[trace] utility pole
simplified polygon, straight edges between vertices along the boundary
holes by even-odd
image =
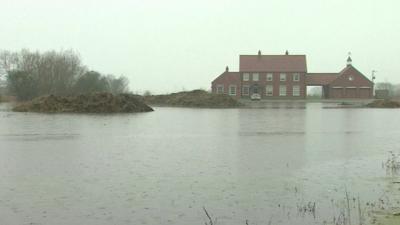
[[[373,83],[376,78],[375,74],[377,71],[376,70],[372,70],[372,81]]]
[[[373,85],[372,88],[372,93],[373,91],[372,96],[375,96],[375,85],[374,81],[376,78],[375,74],[377,71],[376,70],[372,70],[372,72],[371,76]]]

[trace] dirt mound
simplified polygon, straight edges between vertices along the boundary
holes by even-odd
[[[388,100],[376,100],[366,105],[367,107],[374,108],[400,108],[400,102],[396,101]]]
[[[147,104],[153,105],[168,106],[190,107],[207,108],[229,108],[238,107],[242,105],[241,103],[229,96],[225,95],[218,94],[214,94],[201,90],[192,90],[194,91],[182,92],[174,93],[166,95],[154,95],[142,97]]]
[[[53,95],[40,97],[36,98],[31,101],[24,103],[22,103],[13,108],[13,111],[20,112],[48,112],[52,113],[54,112],[58,113],[62,112],[83,113],[120,113],[143,112],[153,111],[153,109],[147,105],[141,100],[135,96],[130,94],[123,94],[115,95],[108,93],[95,93],[91,94],[87,94],[83,95],[62,97]]]
[[[16,97],[12,96],[0,95],[0,103],[3,102],[14,102],[16,101]]]

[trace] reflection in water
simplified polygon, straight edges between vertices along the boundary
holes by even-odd
[[[3,139],[11,140],[12,139],[15,141],[39,141],[52,140],[71,139],[77,138],[80,135],[78,134],[71,134],[67,133],[51,134],[47,133],[42,134],[36,133],[29,133],[27,134],[8,134],[2,135],[0,136],[0,140]]]
[[[303,135],[306,133],[304,132],[294,132],[290,131],[286,132],[282,131],[277,131],[263,132],[259,131],[253,132],[241,132],[240,130],[239,135],[240,136],[281,136],[298,135]]]
[[[157,108],[153,113],[121,115],[100,115],[13,113],[5,109],[6,105],[0,105],[0,224],[18,225],[25,224],[203,224],[206,218],[201,207],[205,206],[212,215],[218,217],[218,224],[243,224],[246,218],[253,224],[297,224],[318,224],[333,217],[333,202],[343,198],[345,186],[353,196],[359,196],[364,201],[374,201],[381,196],[381,177],[386,176],[380,165],[387,157],[387,151],[397,152],[400,120],[395,110],[355,109],[322,109],[326,105],[319,103],[275,103],[255,109],[199,109]],[[311,206],[316,202],[315,220],[312,214],[299,213],[299,206]]]

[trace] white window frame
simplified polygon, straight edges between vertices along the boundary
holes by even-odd
[[[279,88],[279,96],[287,96],[287,89],[286,85],[280,85]]]
[[[216,93],[219,94],[224,94],[224,85],[219,84],[219,85],[216,86]],[[220,93],[220,89],[221,87],[221,91]]]
[[[300,96],[300,86],[299,85],[295,85],[293,86],[292,87],[292,95],[297,97]]]
[[[286,81],[287,79],[287,74],[285,73],[280,73],[280,81]]]
[[[229,85],[228,94],[231,96],[236,96],[237,94],[237,86],[235,85]],[[234,90],[234,92],[231,91]]]
[[[273,88],[274,90],[273,85],[266,85],[265,90],[265,95],[268,96],[273,96]]]
[[[273,81],[273,73],[267,73],[266,77],[266,81]]]
[[[243,81],[249,81],[250,75],[249,73],[243,73]]]
[[[250,86],[248,85],[243,85],[242,88],[242,95],[245,96],[249,96],[250,92]],[[247,89],[247,93],[245,93],[245,91],[243,90]]]
[[[253,73],[252,76],[252,80],[255,81],[259,81],[259,73]]]
[[[300,81],[300,74],[298,73],[293,73],[292,77],[293,75],[293,81],[296,82]],[[297,79],[294,78],[298,77],[297,78]]]

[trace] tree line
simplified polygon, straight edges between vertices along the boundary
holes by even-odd
[[[387,90],[390,97],[400,97],[400,84],[395,84],[388,82],[380,82],[375,84],[375,90]]]
[[[68,95],[82,94],[94,92],[110,92],[114,94],[123,93],[128,91],[128,79],[123,76],[117,77],[113,75],[104,75],[98,72],[89,70],[82,62],[79,54],[72,50],[37,52],[39,51],[22,50],[18,52],[0,51],[0,65],[6,72],[6,88],[9,95],[14,95],[20,100],[29,100],[38,96],[54,94],[59,96]]]

